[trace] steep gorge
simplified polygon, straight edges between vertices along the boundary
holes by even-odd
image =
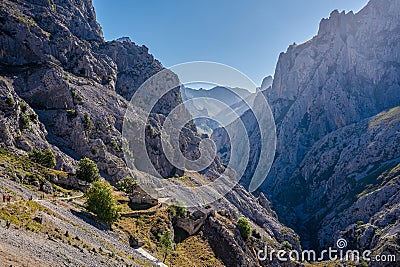
[[[393,215],[392,210],[398,209],[397,190],[392,187],[397,184],[396,172],[400,157],[399,144],[400,66],[400,27],[399,23],[400,3],[394,0],[371,0],[358,14],[333,11],[329,18],[321,21],[318,34],[306,43],[298,45],[293,44],[279,57],[272,86],[263,91],[271,106],[277,126],[277,146],[275,159],[270,172],[259,191],[265,193],[270,200],[280,219],[296,230],[300,234],[304,248],[322,249],[332,245],[358,221],[362,229],[370,229],[368,238],[359,233],[347,236],[356,247],[371,248],[382,245],[388,236],[395,236],[388,246],[387,251],[394,249],[399,241],[398,232],[399,214]],[[252,159],[256,162],[258,153],[258,125],[250,111],[241,117],[247,124],[251,139]],[[217,131],[213,133],[221,151],[229,150],[229,145],[223,143],[224,133]],[[250,163],[241,183],[247,186],[254,168]],[[392,218],[377,226],[376,215]],[[375,230],[383,235],[373,239]]]

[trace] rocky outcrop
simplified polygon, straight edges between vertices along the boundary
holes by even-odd
[[[285,209],[285,212],[296,214],[294,218],[286,217],[288,221],[292,220],[289,225],[299,224],[306,228],[297,228],[304,241],[319,242],[312,245],[322,247],[332,245],[332,238],[349,225],[361,220],[367,224],[377,212],[390,213],[391,207],[386,205],[397,192],[397,178],[386,173],[400,162],[399,138],[400,122],[400,106],[384,112],[364,121],[344,127],[328,135],[315,144],[305,157],[289,180],[291,183],[282,188],[283,193],[278,197],[291,209]],[[314,231],[317,224],[319,231]]]
[[[155,59],[152,55],[148,53],[148,49],[145,45],[138,46],[132,42],[128,37],[123,39],[119,39],[115,41],[107,42],[100,45],[98,52],[107,55],[114,61],[117,66],[117,77],[106,77],[101,83],[109,83],[114,82],[117,93],[123,96],[126,100],[130,100],[138,87],[151,76],[163,69],[161,63]]]
[[[115,182],[129,173],[123,158],[123,140],[121,134],[124,115],[130,98],[145,80],[162,69],[162,65],[149,54],[146,47],[138,46],[126,38],[109,42],[104,41],[90,1],[59,0],[49,1],[33,0],[28,1],[6,0],[0,2],[0,94],[0,144],[4,147],[13,148],[23,154],[35,148],[50,148],[57,154],[57,168],[72,172],[77,160],[83,157],[89,157],[97,163],[102,174],[108,181]],[[282,225],[265,197],[261,196],[257,199],[239,185],[222,199],[213,204],[220,215],[206,221],[204,228],[216,251],[225,257],[226,264],[230,266],[255,266],[259,263],[253,250],[263,247],[267,241],[252,238],[251,247],[245,243],[234,224],[241,215],[247,217],[256,231],[278,249],[286,240],[295,249],[300,250],[298,237],[293,230]],[[147,150],[154,165],[163,177],[180,176],[185,173],[172,166],[162,152],[160,133],[166,115],[183,100],[177,87],[159,101],[148,118],[138,116],[138,122],[147,122],[146,132]],[[200,157],[198,146],[204,136],[199,135],[194,124],[190,121],[181,132],[179,148],[188,160]],[[299,101],[299,109],[292,111],[301,114],[304,103],[297,99],[304,99],[301,94],[289,93],[286,98],[279,93],[271,97],[275,113],[279,114],[281,108]],[[284,124],[285,117],[291,114],[281,114],[279,135],[291,148],[295,142],[285,135],[293,124]],[[212,164],[203,172],[211,177],[218,175],[223,166],[217,157]],[[81,186],[71,175],[66,182],[63,177],[49,178],[53,182],[68,186]],[[275,79],[272,89],[267,89],[266,94],[280,90],[286,78]],[[383,99],[371,109],[371,113],[394,103]],[[281,56],[282,69],[292,60],[289,51],[287,57]],[[256,140],[260,132],[253,129],[251,139]],[[51,192],[49,184],[42,182],[42,189]],[[311,86],[301,90],[311,94],[315,88]],[[252,159],[246,173],[258,162]],[[386,89],[389,94],[397,91],[394,84],[392,89]],[[271,82],[268,78],[263,84],[265,88]],[[394,79],[390,71],[382,73]],[[322,107],[310,105],[314,111]],[[253,122],[248,113],[247,124]],[[148,91],[148,98],[152,97],[154,92]],[[320,43],[325,47],[325,39],[321,39]],[[258,156],[256,148],[252,157]],[[140,157],[135,157],[136,162],[140,162]],[[398,68],[392,64],[393,72]],[[355,104],[364,103],[360,99]],[[310,128],[306,134],[314,132]],[[279,69],[277,76],[284,71]],[[296,74],[286,79],[291,80]],[[285,149],[280,147],[280,154]],[[362,115],[352,118],[356,120]],[[291,149],[289,155],[295,153]],[[324,59],[321,54],[319,61]]]
[[[327,224],[320,232],[320,236],[324,236],[329,232],[335,232],[337,238],[344,238],[349,241],[350,248],[358,248],[362,250],[372,250],[374,255],[396,255],[396,261],[399,261],[398,254],[399,233],[400,229],[398,222],[400,217],[400,209],[399,205],[400,201],[400,165],[382,172],[377,179],[378,183],[367,189],[359,195],[356,202],[333,218],[326,218]],[[390,261],[386,263],[372,263],[372,266],[392,266]],[[341,227],[337,227],[342,225],[341,231],[331,231]]]
[[[398,107],[400,103],[400,86],[399,82],[400,66],[399,48],[400,34],[399,18],[400,2],[393,0],[371,0],[358,14],[333,11],[329,18],[321,21],[318,34],[308,42],[299,45],[293,44],[279,57],[272,86],[263,91],[271,106],[277,126],[277,146],[275,159],[271,169],[261,189],[271,201],[281,220],[294,228],[302,236],[303,246],[317,248],[333,244],[339,233],[358,220],[360,211],[365,216],[361,219],[367,224],[378,210],[391,214],[392,208],[381,206],[390,199],[380,197],[375,201],[368,199],[376,209],[371,213],[367,205],[361,209],[357,196],[369,188],[373,191],[376,186],[381,185],[383,194],[390,195],[394,187],[383,185],[378,177],[386,177],[383,171],[397,163],[400,156],[398,149]],[[250,148],[250,162],[240,183],[247,185],[253,173],[259,147],[259,139],[257,135],[257,123],[248,110],[241,118],[249,132]],[[223,132],[216,130],[213,135],[223,159],[230,158],[228,140]]]
[[[127,38],[109,42],[104,41],[100,27],[96,21],[94,10],[90,0],[78,2],[70,0],[66,1],[1,1],[0,40],[0,74],[12,88],[10,92],[27,105],[29,114],[38,114],[37,123],[32,125],[34,135],[39,135],[44,147],[51,146],[62,151],[57,156],[69,159],[69,171],[73,170],[74,161],[84,157],[92,158],[98,165],[102,175],[113,183],[129,173],[123,158],[122,145],[122,129],[123,119],[128,102],[139,86],[148,78],[163,69],[162,65],[149,54],[147,47],[136,45]],[[160,104],[153,110],[152,121],[156,125],[160,125],[163,120],[163,116],[182,101],[177,88],[161,99]],[[160,152],[161,147],[154,145],[149,154],[159,171],[166,177],[174,176],[175,172]],[[199,139],[195,128],[188,127],[188,138],[182,137],[188,144],[182,149],[187,155],[196,156]],[[12,134],[6,133],[4,144],[19,142],[19,147],[27,152],[37,145],[21,140],[10,140]],[[18,104],[16,108],[15,120],[19,120]],[[60,161],[59,169],[65,164]]]
[[[22,152],[30,152],[34,149],[44,150],[44,149],[48,148],[52,149],[56,156],[56,168],[70,172],[74,170],[74,160],[60,151],[56,146],[49,144],[46,138],[47,132],[43,123],[41,123],[36,112],[17,94],[11,80],[5,77],[0,77],[0,143],[0,147],[7,148],[14,148]]]
[[[334,11],[329,19],[322,20],[319,33],[311,40],[301,45],[293,45],[288,48],[287,52],[280,55],[276,70],[272,89],[268,91],[267,96],[272,107],[277,125],[278,138],[277,149],[277,157],[265,184],[265,189],[271,195],[279,194],[280,186],[293,172],[296,167],[310,149],[314,143],[330,132],[374,115],[388,108],[399,105],[400,91],[398,80],[400,69],[396,62],[400,62],[398,53],[399,47],[400,32],[398,26],[398,19],[400,7],[398,1],[388,0],[373,0],[356,15],[351,12],[347,14]]]
[[[371,0],[368,5],[356,14],[333,11],[329,19],[321,20],[319,34],[304,44],[290,46],[287,52],[280,55],[272,87],[266,95],[271,104],[277,124],[277,135],[278,139],[275,161],[262,189],[269,196],[278,212],[279,217],[293,227],[301,234],[306,245],[310,245],[308,241],[321,241],[311,244],[315,247],[334,243],[333,236],[342,227],[354,222],[349,219],[346,223],[340,224],[334,221],[328,222],[333,217],[346,214],[352,218],[354,214],[340,213],[347,207],[354,204],[357,195],[367,187],[369,183],[377,183],[376,176],[370,176],[400,156],[396,146],[399,126],[396,121],[398,109],[388,110],[374,117],[366,119],[388,109],[400,105],[400,86],[398,80],[400,69],[399,47],[400,33],[398,22],[400,6],[398,1],[386,0]],[[315,225],[325,229],[313,238],[311,232],[315,232]]]

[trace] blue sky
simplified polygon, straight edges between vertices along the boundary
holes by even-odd
[[[239,70],[250,77],[257,84],[261,84],[263,77],[274,73],[276,62],[280,52],[286,51],[287,47],[294,42],[298,44],[306,41],[316,35],[321,18],[329,17],[330,12],[335,9],[350,11],[358,11],[369,1],[365,0],[254,0],[247,1],[241,0],[167,0],[120,0],[116,1],[102,0],[93,0],[98,20],[102,26],[105,39],[111,40],[124,36],[129,36],[131,40],[140,45],[145,44],[151,53],[166,67],[185,62],[198,60],[207,61],[213,61],[229,65]]]

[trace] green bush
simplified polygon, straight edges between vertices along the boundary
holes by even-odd
[[[94,127],[93,124],[93,123],[89,114],[87,113],[85,113],[84,116],[83,121],[83,125],[86,130],[90,130]]]
[[[33,151],[29,153],[29,158],[33,161],[45,167],[50,168],[54,168],[56,165],[56,159],[54,154],[51,149],[47,148],[47,149],[40,151],[42,150],[33,150]]]
[[[68,118],[73,118],[77,116],[77,114],[76,110],[72,109],[68,109],[67,111],[66,109],[67,115]]]
[[[19,119],[20,123],[20,128],[23,130],[28,129],[30,124],[30,118],[24,114],[22,115],[21,115]]]
[[[175,219],[180,218],[186,218],[187,216],[187,209],[184,205],[183,203],[178,203],[178,205],[170,206],[168,209],[169,214],[171,218]]]
[[[76,171],[77,178],[91,183],[97,181],[100,177],[99,171],[97,165],[90,159],[85,157],[79,161],[79,166],[77,172]]]
[[[15,101],[14,101],[13,97],[9,96],[11,97],[8,97],[5,101],[5,102],[9,107],[13,107],[15,105]]]
[[[162,251],[164,255],[163,258],[163,262],[165,262],[166,258],[171,250],[173,249],[173,244],[170,238],[170,231],[166,231],[161,235],[160,240],[161,251]]]
[[[21,109],[21,110],[24,114],[27,110],[27,105],[24,104],[20,102],[18,104]]]
[[[127,176],[121,180],[116,184],[116,188],[120,191],[122,191],[126,193],[132,193],[135,189],[137,185],[137,183],[131,176]]]
[[[251,234],[251,228],[247,219],[243,217],[240,217],[237,222],[237,226],[242,237],[246,242],[249,238]]]
[[[121,151],[121,150],[120,146],[119,146],[117,141],[114,140],[110,142],[111,147],[116,151]]]
[[[282,248],[285,249],[291,250],[292,248],[292,244],[291,244],[287,241],[283,241],[281,244]]]
[[[120,207],[117,206],[115,198],[112,194],[113,190],[111,185],[107,182],[95,181],[88,190],[85,195],[87,199],[86,204],[86,208],[98,216],[98,218],[110,225],[118,220],[120,216],[119,211],[120,213]]]

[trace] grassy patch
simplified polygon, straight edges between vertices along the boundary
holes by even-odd
[[[52,212],[46,208],[37,203],[33,201],[18,201],[20,202],[9,203],[1,208],[0,213],[0,219],[4,221],[8,222],[12,225],[17,228],[25,228],[28,230],[35,232],[39,232],[44,229],[44,225],[34,219],[40,214],[38,213],[42,212],[52,214]]]

